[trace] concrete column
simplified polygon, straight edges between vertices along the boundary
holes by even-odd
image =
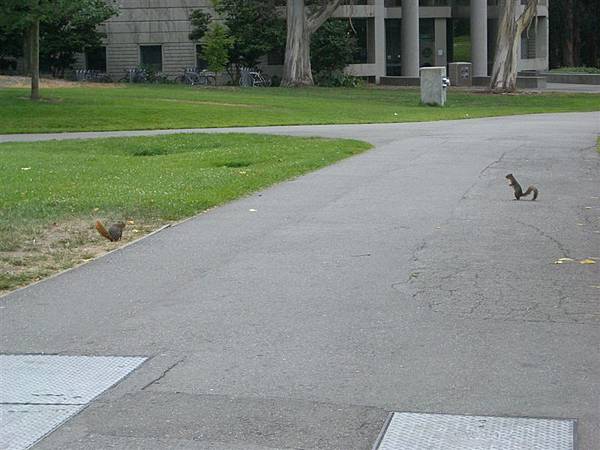
[[[548,29],[548,21],[547,17],[538,17],[536,43],[536,58],[543,59],[543,62],[539,68],[538,66],[538,70],[548,70],[549,66],[548,53],[548,42],[549,38]]]
[[[402,68],[402,76],[419,77],[419,56],[420,52],[419,45],[419,0],[402,0],[401,45],[402,52],[401,56]]]
[[[385,28],[385,9],[384,0],[375,0],[374,7],[374,27],[375,49],[376,79],[376,83],[379,84],[381,76],[386,76],[386,67]]]
[[[447,18],[435,18],[435,23],[434,21],[435,29],[435,64],[437,66],[447,66],[447,47],[446,24]]]
[[[484,77],[488,75],[487,40],[487,0],[470,0],[470,18],[471,56],[471,60],[473,67],[473,77]]]

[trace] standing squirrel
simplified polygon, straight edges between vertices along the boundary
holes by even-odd
[[[107,230],[99,220],[97,220],[95,226],[96,229],[99,233],[101,235],[112,242],[118,241],[121,239],[123,231],[126,225],[124,222],[118,222],[110,226]]]
[[[514,190],[515,199],[518,200],[522,197],[527,196],[533,192],[533,196],[532,200],[536,200],[538,195],[538,190],[534,185],[529,186],[525,192],[523,192],[521,186],[517,181],[513,174],[509,174],[505,176],[509,181],[509,186],[511,186]]]

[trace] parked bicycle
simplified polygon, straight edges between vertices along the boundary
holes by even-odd
[[[241,67],[240,72],[239,86],[243,87],[270,87],[272,83],[271,78],[267,75],[263,73],[259,70],[252,68]]]
[[[208,85],[216,85],[216,73],[206,70],[200,70],[196,67],[191,68],[184,68],[184,73],[176,78],[176,82],[187,85],[191,86]]]
[[[143,83],[148,82],[148,72],[144,68],[140,68],[136,67],[137,68],[132,68],[126,69],[124,77],[119,80],[119,82],[138,83]]]
[[[119,80],[120,82],[137,83],[149,83],[164,84],[170,82],[167,75],[162,72],[158,71],[154,71],[151,67],[147,68],[145,67],[138,67],[126,69],[124,77]]]
[[[75,72],[76,81],[98,82],[101,83],[110,83],[113,81],[109,75],[104,72],[99,71],[95,70],[84,69],[80,69]]]

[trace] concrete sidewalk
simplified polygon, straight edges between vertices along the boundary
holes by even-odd
[[[561,83],[552,83],[548,82],[545,91],[559,92],[572,93],[591,93],[600,94],[600,85],[573,84]]]
[[[246,449],[370,449],[391,410],[478,415],[577,418],[579,449],[594,449],[600,441],[600,357],[597,350],[600,339],[600,265],[553,264],[560,257],[579,259],[600,256],[600,156],[593,147],[600,130],[600,113],[576,113],[406,124],[254,128],[228,131],[357,138],[375,143],[374,150],[211,211],[84,266],[1,299],[0,352],[81,355],[149,356],[148,362],[35,447],[40,449],[125,448]],[[535,183],[541,191],[538,202],[514,201],[503,177],[511,171],[524,185]],[[39,140],[39,136],[21,136],[17,139]]]

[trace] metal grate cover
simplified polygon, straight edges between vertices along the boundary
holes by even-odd
[[[134,370],[147,358],[139,357],[106,357],[39,355],[0,355],[0,443],[0,449],[15,450],[26,449],[85,407],[90,401]]]
[[[498,417],[411,413],[394,412],[376,449],[381,450],[518,450],[574,450],[574,434],[575,422],[571,420],[524,418]]]
[[[1,426],[0,435],[0,447],[4,450],[17,450],[26,449],[36,442],[47,433],[57,427],[84,407],[84,405],[10,405],[2,404],[0,407],[0,422]]]
[[[0,355],[0,403],[55,404],[85,404],[110,387],[142,363],[145,358],[73,356],[39,355]]]

